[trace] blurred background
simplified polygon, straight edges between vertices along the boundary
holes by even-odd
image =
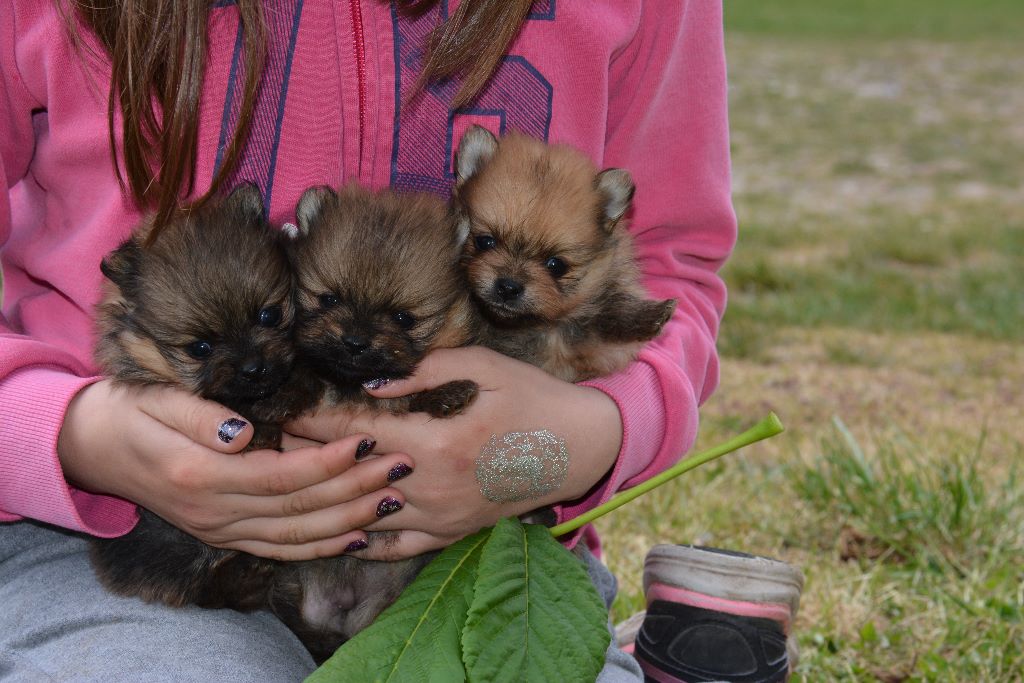
[[[655,542],[699,543],[780,558],[800,566],[808,577],[796,626],[801,653],[795,681],[1024,681],[1024,115],[1024,0],[725,0],[735,202],[740,228],[738,248],[723,272],[731,293],[721,332],[722,379],[719,389],[703,408],[698,449],[722,441],[776,410],[788,432],[692,472],[598,522],[607,561],[621,580],[617,620],[643,608],[641,579],[643,555]]]

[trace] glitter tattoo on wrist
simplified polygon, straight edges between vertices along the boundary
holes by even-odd
[[[569,454],[564,440],[547,430],[529,432],[510,432],[501,436],[493,435],[482,448],[476,462],[476,476],[482,495],[491,502],[504,503],[536,499],[559,489],[564,483],[568,475]]]

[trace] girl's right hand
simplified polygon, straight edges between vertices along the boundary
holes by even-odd
[[[253,435],[252,425],[229,422],[245,418],[214,402],[205,400],[178,389],[163,386],[125,387],[104,379],[83,389],[69,404],[58,442],[58,454],[66,479],[74,486],[91,492],[115,495],[136,503],[210,545],[282,560],[301,560],[342,554],[350,544],[367,540],[362,528],[377,520],[378,505],[388,497],[404,502],[401,492],[389,487],[389,477],[407,474],[415,463],[406,455],[390,454],[357,463],[355,454],[361,442],[374,440],[363,433],[321,445],[301,445],[290,451],[259,450],[240,453]]]

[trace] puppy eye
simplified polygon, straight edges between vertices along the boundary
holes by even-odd
[[[568,267],[564,261],[556,257],[549,257],[545,263],[545,267],[553,277],[558,278],[566,274]]]
[[[270,328],[275,327],[281,322],[282,316],[282,311],[280,306],[270,306],[260,310],[258,316],[259,326]]]
[[[415,318],[409,312],[401,311],[393,314],[392,318],[401,328],[407,330],[413,327],[416,322]]]
[[[205,358],[211,355],[213,350],[212,345],[206,341],[198,340],[187,345],[185,348],[187,354],[196,359],[200,359]]]
[[[478,251],[487,251],[494,248],[496,246],[496,242],[495,238],[489,235],[480,235],[475,237],[474,243]]]
[[[331,308],[337,306],[340,302],[340,298],[336,295],[332,293],[327,293],[319,296],[319,301],[322,307],[327,308]]]

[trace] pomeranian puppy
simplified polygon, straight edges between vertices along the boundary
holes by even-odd
[[[565,381],[578,381],[616,372],[634,359],[643,344],[657,335],[674,310],[676,300],[650,301],[640,283],[630,237],[623,218],[631,205],[634,187],[628,172],[617,168],[599,171],[585,155],[566,145],[553,145],[513,132],[499,139],[481,126],[472,126],[461,139],[456,160],[456,183],[452,203],[461,232],[468,235],[464,248],[464,266],[474,300],[486,322],[479,331],[481,344],[532,364]]]
[[[264,217],[262,196],[254,185],[243,185],[219,202],[178,217],[153,240],[149,240],[151,226],[144,222],[127,241],[103,260],[101,270],[108,279],[98,311],[97,359],[106,374],[121,385],[172,385],[229,407],[252,421],[256,433],[247,449],[279,447],[282,423],[318,401],[323,389],[318,381],[292,372],[294,356],[291,331],[295,316],[292,274],[280,232],[272,229]],[[249,610],[265,605],[276,563],[240,552],[210,547],[141,507],[139,524],[125,536],[93,541],[92,558],[100,580],[113,592],[176,606],[188,604]]]
[[[310,188],[300,197],[288,252],[296,275],[298,315],[295,337],[298,358],[329,384],[325,404],[346,404],[396,413],[423,412],[435,417],[453,417],[467,408],[479,393],[475,382],[460,379],[412,396],[392,399],[376,399],[363,392],[363,383],[409,377],[430,350],[468,345],[475,339],[477,314],[470,300],[460,267],[462,240],[444,200],[425,194],[403,194],[349,186],[337,191],[327,187]],[[402,561],[380,562],[345,556],[281,566],[271,596],[272,609],[298,636],[320,662],[386,610],[436,553],[429,553]],[[393,543],[392,533],[370,532],[371,545]]]
[[[449,417],[463,411],[477,396],[477,385],[469,381],[454,381],[414,396],[394,399],[376,399],[362,392],[363,383],[408,378],[430,350],[463,346],[475,339],[476,315],[467,293],[459,265],[462,241],[443,201],[428,194],[401,194],[390,191],[374,192],[350,185],[338,192],[324,186],[305,191],[296,208],[296,237],[288,249],[296,275],[299,319],[296,329],[297,354],[330,384],[330,400],[337,403],[353,402],[398,413],[424,411],[435,417]]]

